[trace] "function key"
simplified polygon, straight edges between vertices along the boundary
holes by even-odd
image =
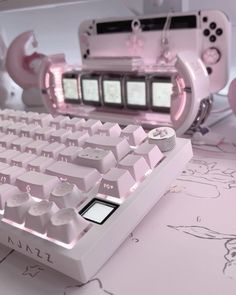
[[[114,137],[119,137],[121,132],[121,128],[120,127],[117,123],[107,122],[105,123],[103,123],[105,124],[101,126],[98,130],[98,134],[100,135],[104,135]]]
[[[101,127],[102,125],[101,121],[92,119],[90,119],[84,123],[82,127],[81,125],[81,129],[84,130],[89,131],[87,132],[91,135],[93,135],[98,132],[98,131]]]
[[[79,130],[81,126],[84,126],[82,125],[86,122],[85,121],[84,119],[73,117],[75,118],[73,118],[69,121],[66,123],[64,128],[72,130],[73,132]]]
[[[128,125],[123,129],[121,133],[121,137],[127,139],[127,140],[131,147],[132,146],[136,146],[143,142],[146,137],[147,137],[146,133],[142,127],[137,125]]]
[[[210,24],[210,28],[213,30],[216,29],[217,26],[215,22],[211,22]]]
[[[209,36],[210,34],[210,30],[209,29],[205,29],[203,32],[204,36]]]
[[[216,40],[216,36],[212,35],[211,34],[210,39],[209,37],[210,42],[214,43]]]
[[[60,115],[56,117],[50,122],[50,126],[55,128],[57,129],[64,128],[66,124],[66,123],[70,122],[70,118],[66,116]]]
[[[220,28],[219,27],[216,31],[216,35],[221,36],[223,34],[223,30]]]

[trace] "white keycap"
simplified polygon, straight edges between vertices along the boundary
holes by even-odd
[[[140,181],[150,169],[145,159],[144,158],[137,155],[130,155],[132,154],[128,155],[123,159],[119,162],[118,167],[119,168],[128,170],[133,177],[136,181]]]
[[[130,145],[131,146],[136,146],[143,142],[146,137],[147,137],[146,133],[142,127],[143,126],[133,125],[127,125],[122,131],[120,136],[123,138],[126,138]]]
[[[81,129],[84,130],[89,131],[87,132],[91,135],[94,135],[99,129],[102,125],[101,121],[93,119],[90,119],[84,123],[82,127],[81,125]]]
[[[27,168],[28,170],[40,172],[45,172],[46,168],[56,161],[52,158],[50,158],[41,156],[39,157],[38,157],[28,163]]]
[[[0,124],[0,132],[6,132],[7,131],[7,127],[12,124],[12,121],[8,120],[4,120],[6,121],[1,121]]]
[[[137,155],[142,156],[143,156],[146,161],[151,169],[153,169],[164,157],[163,153],[160,150],[157,146],[158,145],[150,144],[147,142],[146,142],[142,144],[133,152]]]
[[[11,197],[6,201],[5,205],[4,218],[5,218],[14,222],[21,224],[25,221],[25,217],[28,210],[33,204],[34,202],[30,194],[28,193],[24,193],[22,192]]]
[[[105,123],[99,128],[97,133],[100,135],[102,135],[114,137],[119,137],[121,132],[121,128],[120,127],[117,123],[107,122]]]
[[[49,145],[48,141],[40,140],[36,140],[29,144],[28,145],[25,150],[25,152],[31,153],[35,154],[40,155],[43,149],[44,148]]]
[[[0,146],[8,148],[10,148],[11,143],[15,140],[19,138],[17,135],[9,134],[6,135],[1,137],[0,138]]]
[[[16,186],[8,184],[9,183],[5,183],[1,185],[0,186],[0,210],[3,210],[5,208],[5,204],[8,199],[13,196],[20,193],[20,191]]]
[[[89,225],[90,223],[77,213],[77,211],[73,208],[66,208],[60,210],[53,215],[50,220],[47,227],[47,231],[48,237],[59,241],[64,243],[69,244],[78,238]]]
[[[22,138],[23,136],[26,137],[33,137],[35,133],[40,127],[41,126],[36,125],[32,123],[33,124],[26,125],[25,127],[21,128],[20,134],[19,134]]]
[[[61,161],[70,162],[74,162],[74,161],[76,158],[78,154],[82,149],[81,147],[74,146],[70,146],[66,148],[59,153],[58,160]]]
[[[91,189],[101,177],[100,173],[95,169],[93,168],[85,167],[66,162],[58,161],[53,164],[46,169],[46,173],[57,176],[58,177],[66,181],[76,184],[80,190],[85,191],[87,191]]]
[[[59,115],[53,119],[50,123],[50,126],[55,128],[58,129],[64,128],[66,123],[70,122],[70,118],[67,116]]]
[[[12,148],[10,149],[14,149],[18,151],[24,152],[27,146],[32,142],[33,142],[33,139],[26,137],[22,137],[17,139],[12,142],[10,147]]]
[[[109,172],[104,175],[101,181],[98,192],[104,195],[112,196],[113,197],[122,198],[126,197],[130,193],[130,189],[134,186],[135,182],[135,181],[129,172],[129,171],[123,169],[117,168],[112,168]]]
[[[65,128],[70,130],[74,132],[81,129],[79,128],[84,125],[83,124],[85,123],[85,120],[84,119],[73,117],[75,118],[73,118],[65,124]]]
[[[36,112],[28,112],[26,113],[25,113],[21,115],[20,116],[19,121],[24,123],[29,124],[33,122],[33,119],[39,114]]]
[[[19,121],[21,116],[26,114],[26,112],[24,111],[18,111],[20,110],[16,111],[8,116],[8,119],[14,121],[14,122],[18,122]]]
[[[0,153],[0,162],[6,163],[10,164],[12,159],[13,158],[18,155],[20,154],[20,152],[16,150],[10,149],[8,150],[6,150]]]
[[[83,194],[78,188],[76,185],[68,182],[60,182],[53,190],[51,193],[49,200],[53,201],[60,208],[69,208],[76,207],[83,202],[85,198]]]
[[[37,140],[49,140],[50,136],[56,129],[52,127],[48,126],[46,127],[42,127],[36,130],[34,137]]]
[[[35,116],[34,120],[33,118],[33,123],[37,125],[41,125],[39,126],[44,127],[49,126],[50,122],[54,119],[53,118],[51,114],[42,113],[40,114]]]
[[[12,157],[11,164],[12,165],[20,167],[26,168],[29,162],[36,158],[36,155],[31,153],[28,153],[24,152],[26,153],[21,153],[13,158]]]
[[[82,146],[84,143],[89,137],[89,135],[87,131],[77,131],[73,133],[67,137],[66,141],[66,145],[69,146]]]
[[[49,141],[52,142],[54,142],[65,143],[65,142],[67,138],[71,133],[71,131],[66,129],[59,129],[55,131],[50,135]]]
[[[27,228],[43,234],[46,233],[46,227],[52,215],[56,213],[58,211],[58,207],[52,202],[47,200],[43,200],[41,201],[33,204],[29,209],[26,214],[25,219],[25,227]]]
[[[5,110],[1,110],[0,115],[1,120],[7,120],[8,119],[8,115],[11,115],[9,114],[16,112],[14,110],[10,109],[3,109]]]
[[[10,165],[5,163],[0,162],[0,171],[5,169],[9,167],[10,167]]]
[[[30,192],[30,194],[36,197],[43,199],[47,199],[49,196],[54,187],[58,184],[59,180],[57,177],[37,172],[33,171],[30,171],[20,176],[16,179],[16,184],[19,188],[22,191],[26,191]]]
[[[96,169],[100,172],[102,173],[106,173],[107,171],[113,167],[115,167],[116,163],[117,163],[115,157],[111,151],[99,149],[95,149],[88,147],[83,150],[79,152],[74,163],[83,166],[91,167]]]
[[[46,157],[50,157],[56,159],[57,159],[58,155],[59,155],[60,151],[64,150],[66,147],[65,145],[60,143],[55,142],[53,143],[52,143],[46,146],[42,149],[41,155]]]
[[[7,129],[7,133],[10,134],[19,135],[22,128],[28,125],[25,125],[27,124],[20,122],[16,122],[18,123],[14,123],[8,126]]]
[[[15,166],[11,166],[5,169],[0,171],[0,182],[3,183],[15,184],[16,178],[21,175],[25,173],[27,171],[24,168]]]
[[[121,138],[117,137],[111,137],[98,135],[95,135],[86,140],[84,147],[100,148],[101,149],[107,150],[111,150],[116,158],[118,160],[122,159],[125,156],[130,152],[130,148],[128,143],[126,139]]]

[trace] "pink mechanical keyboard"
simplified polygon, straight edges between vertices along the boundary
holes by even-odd
[[[19,111],[5,109],[0,112],[0,242],[53,268],[81,282],[85,282],[91,278],[120,245],[166,191],[171,183],[181,171],[192,156],[192,150],[190,140],[175,138],[175,132],[170,128],[157,128],[147,132],[139,125],[131,125],[120,127],[118,124],[91,119],[71,118],[61,115],[54,117],[50,114]]]

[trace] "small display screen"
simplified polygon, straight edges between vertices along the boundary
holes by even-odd
[[[80,214],[86,219],[99,224],[105,223],[104,222],[118,207],[118,205],[96,199],[95,199],[85,207]]]
[[[83,99],[86,103],[86,101],[93,102],[99,102],[99,83],[97,79],[82,78],[82,87]]]
[[[141,106],[146,106],[146,86],[145,81],[127,81],[126,88],[127,86],[127,103],[128,105]]]
[[[63,78],[63,87],[65,100],[75,100],[75,101],[79,100],[78,86],[77,79],[75,78]]]
[[[157,81],[152,83],[152,103],[153,107],[166,108],[170,108],[171,104],[172,85],[172,83],[168,82],[167,82]]]
[[[103,80],[104,103],[113,104],[121,104],[122,102],[121,85],[121,81],[117,80]]]

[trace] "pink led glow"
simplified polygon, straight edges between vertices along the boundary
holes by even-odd
[[[186,105],[187,100],[187,96],[185,92],[181,93],[183,94],[179,94],[180,100],[180,104],[178,110],[175,115],[174,118],[177,122],[183,113]]]

